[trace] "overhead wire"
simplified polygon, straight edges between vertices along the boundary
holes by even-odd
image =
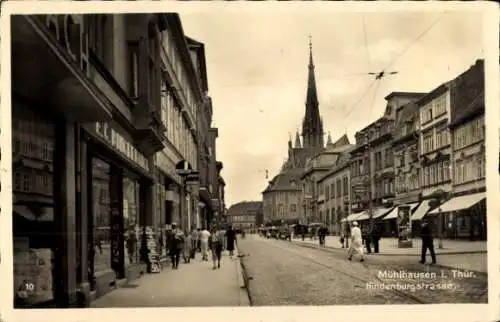
[[[436,20],[431,24],[411,42],[406,48],[387,65],[382,71],[385,71],[401,58],[405,53],[421,39],[439,22],[442,17],[447,11],[442,11]],[[349,110],[344,116],[345,121],[355,108],[362,100],[366,95],[376,81],[376,78],[368,87],[364,93],[362,94],[360,99],[356,101],[356,102]],[[366,34],[365,29],[365,22],[363,18],[363,26],[365,41],[365,45],[367,53],[369,53],[367,46]]]

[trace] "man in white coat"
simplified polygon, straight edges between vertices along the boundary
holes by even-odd
[[[355,220],[353,223],[353,227],[351,230],[351,243],[348,252],[348,260],[352,260],[352,257],[354,252],[358,253],[361,257],[360,262],[364,261],[363,249],[363,245],[362,234],[357,222]]]

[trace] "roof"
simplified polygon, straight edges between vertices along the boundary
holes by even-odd
[[[270,181],[268,186],[263,193],[274,191],[293,191],[295,190],[300,191],[300,179],[301,175],[304,170],[303,168],[291,168],[293,169],[288,169],[281,172],[277,175]],[[295,181],[295,187],[292,187],[292,181]]]
[[[417,105],[422,106],[433,100],[433,99],[437,97],[448,90],[452,85],[453,81],[449,81],[440,85],[421,98],[416,102]]]
[[[401,138],[410,133],[403,134],[403,130],[407,123],[411,121],[415,118],[418,118],[419,114],[419,106],[414,103],[415,102],[411,102],[404,105],[400,111],[400,115],[395,126],[393,134],[395,139]],[[417,129],[414,127],[411,132]]]
[[[353,145],[349,145],[347,149],[346,149],[341,153],[336,161],[335,165],[325,174],[321,177],[319,178],[318,182],[322,181],[338,171],[343,169],[347,166],[349,166],[350,156],[350,152],[357,146]]]
[[[333,142],[332,148],[337,148],[345,146],[350,144],[349,140],[346,133],[343,136],[338,139],[334,144]]]
[[[451,89],[451,111],[450,126],[454,127],[463,123],[468,119],[484,112],[484,60],[477,60],[475,64],[455,79],[454,85]]]
[[[394,97],[398,96],[399,97],[421,97],[427,94],[428,93],[412,92],[400,92],[394,91],[396,92],[392,92],[389,94],[383,99],[388,100],[389,100]]]
[[[233,206],[230,206],[226,213],[227,216],[236,215],[255,213],[263,212],[262,211],[262,201],[244,201],[231,205]]]

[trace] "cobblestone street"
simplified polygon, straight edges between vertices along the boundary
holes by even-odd
[[[365,262],[360,263],[356,256],[352,262],[347,261],[344,252],[325,249],[317,249],[287,242],[254,236],[250,236],[239,242],[240,251],[244,256],[242,260],[251,279],[249,283],[249,290],[254,305],[336,305],[377,304],[460,303],[487,303],[487,275],[476,273],[471,277],[453,278],[452,269],[422,265],[417,262],[396,257],[386,258],[376,258],[367,254]],[[394,272],[405,272],[410,273],[419,272],[430,273],[422,278],[391,278],[387,276]],[[380,290],[381,285],[394,288],[391,290]]]

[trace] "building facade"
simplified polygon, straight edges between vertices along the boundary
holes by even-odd
[[[421,199],[425,200],[429,200],[432,208],[450,198],[452,187],[452,164],[450,163],[452,151],[451,147],[449,126],[450,114],[450,89],[452,82],[450,81],[436,88],[417,102],[419,109],[420,137],[419,141],[420,149],[421,175]],[[433,226],[435,227],[437,235],[440,236],[446,231],[446,219],[442,216],[435,216]]]
[[[324,192],[324,197],[320,195],[320,199],[324,199],[324,202],[320,204],[320,212],[325,214],[325,224],[330,233],[337,234],[341,233],[341,220],[349,215],[351,186],[350,179],[350,150],[355,146],[348,144],[338,157],[335,163],[327,173],[318,180],[318,186],[324,186],[319,190]]]
[[[451,91],[451,118],[449,127],[451,131],[451,142],[453,151],[452,158],[453,171],[452,182],[453,199],[449,201],[458,205],[458,209],[450,214],[447,222],[451,224],[447,232],[450,237],[457,238],[486,239],[486,185],[485,181],[486,173],[485,132],[484,103],[484,60],[478,60],[473,66],[455,79]]]
[[[258,228],[263,224],[263,206],[262,202],[258,201],[244,201],[233,205],[228,209],[226,214],[227,216],[228,224],[231,225],[234,230],[241,230],[247,232],[255,231]]]
[[[188,160],[195,174],[198,167],[198,144],[197,113],[205,96],[203,72],[196,68],[184,36],[179,18],[176,14],[52,15],[16,16],[12,18],[12,116],[13,190],[14,293],[26,279],[38,286],[27,299],[16,297],[16,307],[69,307],[82,306],[112,290],[116,284],[133,279],[156,268],[158,259],[165,256],[163,245],[165,225],[175,221],[185,228],[192,222],[197,202],[197,176],[180,178],[174,167],[181,160]],[[35,274],[24,257],[27,252],[36,253],[39,265]]]
[[[368,210],[371,201],[373,213],[371,215],[375,220],[387,214],[394,204],[395,191],[394,174],[394,153],[392,145],[393,134],[395,125],[397,110],[407,103],[414,101],[423,96],[423,93],[405,92],[393,92],[384,98],[387,102],[385,111],[383,116],[356,134],[356,147],[351,151],[352,159],[351,157],[352,203],[351,209],[352,217],[349,219],[360,221],[369,221],[370,217]],[[354,215],[359,213],[359,217]]]

